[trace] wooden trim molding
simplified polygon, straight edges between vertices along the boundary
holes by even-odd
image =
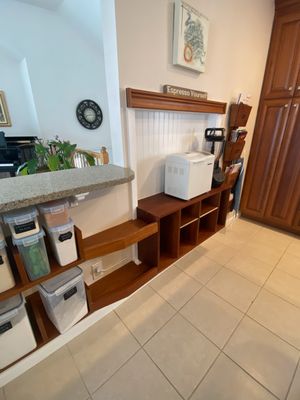
[[[225,114],[226,110],[226,103],[202,99],[185,98],[164,93],[154,92],[128,88],[126,89],[127,107],[131,108],[160,110],[173,111],[185,112],[206,113]]]

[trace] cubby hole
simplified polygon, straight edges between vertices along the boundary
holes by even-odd
[[[216,209],[200,218],[199,223],[198,242],[200,243],[204,241],[216,232],[217,228],[218,214],[218,209]]]
[[[190,224],[191,223],[196,221],[199,217],[200,207],[200,203],[197,203],[190,205],[182,209],[181,212],[180,228],[182,228]]]
[[[221,195],[222,194],[218,193],[214,195],[209,197],[202,200],[200,210],[200,217],[203,217],[209,213],[217,211],[220,205],[220,201]]]
[[[194,248],[198,241],[198,229],[199,219],[198,219],[193,222],[187,225],[180,229],[180,256],[181,256]]]
[[[161,257],[166,257],[177,258],[179,255],[179,239],[180,217],[180,212],[178,212],[168,215],[164,217],[160,220],[160,251]]]

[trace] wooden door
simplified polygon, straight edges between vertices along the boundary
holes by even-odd
[[[262,97],[267,98],[273,98],[292,97],[296,89],[297,80],[300,62],[300,13],[296,13],[292,15],[286,15],[277,17],[275,20],[267,64],[264,83],[262,93]]]
[[[299,97],[300,95],[300,70],[299,68],[297,83],[296,82],[296,87],[294,92],[294,96]]]
[[[242,214],[249,217],[258,218],[263,217],[271,185],[275,171],[277,161],[285,130],[288,115],[291,104],[291,100],[281,99],[274,99],[261,102],[253,138],[242,196],[241,207]]]
[[[295,97],[290,109],[288,120],[279,154],[277,163],[275,167],[275,171],[265,212],[265,216],[268,221],[277,225],[288,226],[292,226],[295,214],[297,210],[300,196],[300,99]]]

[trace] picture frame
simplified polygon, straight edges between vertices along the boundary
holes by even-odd
[[[4,92],[0,90],[0,127],[8,127],[12,126],[8,110],[5,98],[5,96]]]
[[[205,16],[182,0],[175,0],[174,7],[174,19],[173,42],[173,64],[199,72],[205,72],[205,66],[207,50],[209,24],[209,20]]]

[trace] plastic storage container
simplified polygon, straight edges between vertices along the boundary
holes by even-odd
[[[38,234],[26,237],[22,239],[13,239],[13,243],[17,246],[23,262],[30,280],[34,280],[49,273],[50,273],[50,269],[49,262],[46,250],[45,242],[43,237],[45,234],[42,229]]]
[[[0,241],[4,240],[5,239],[1,225],[1,218],[0,220]]]
[[[38,213],[37,209],[34,207],[30,207],[25,209],[19,210],[15,212],[8,213],[3,216],[4,222],[8,224],[10,228],[13,238],[18,239],[24,238],[31,235],[38,233],[40,229],[37,217]]]
[[[47,230],[53,251],[59,265],[64,266],[72,262],[76,261],[78,257],[77,253],[76,242],[74,232],[74,224],[71,219],[67,224],[55,227],[49,228]]]
[[[0,240],[0,293],[1,293],[15,286],[15,282],[14,277],[12,273],[7,255],[6,248],[6,244],[4,240]]]
[[[10,364],[16,361],[20,358],[33,350],[36,346],[36,342],[30,323],[25,307],[25,300],[20,294],[7,300],[0,302],[0,369],[4,368]]]
[[[88,311],[82,270],[78,267],[75,267],[39,285],[39,290],[41,297],[43,303],[49,318],[60,333],[63,333],[72,327],[77,322],[86,315]]]
[[[54,201],[42,204],[38,206],[42,219],[46,226],[50,228],[53,227],[67,224],[69,220],[69,205],[68,201],[64,200],[57,200],[59,201]]]

